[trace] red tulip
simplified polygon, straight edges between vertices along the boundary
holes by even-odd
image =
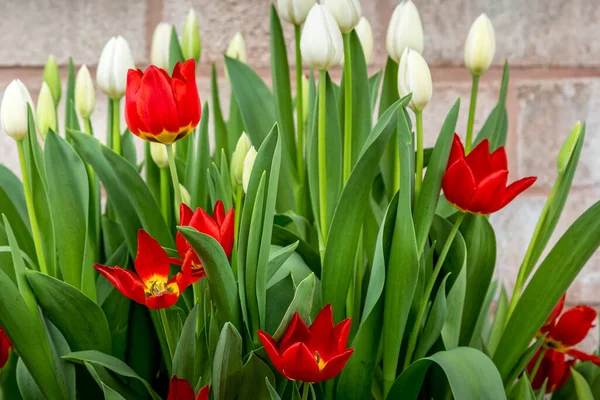
[[[466,156],[460,138],[455,134],[446,172],[443,178],[442,186],[446,199],[461,211],[477,214],[487,215],[502,209],[518,195],[527,189],[536,181],[536,177],[526,177],[507,186],[508,171],[505,147],[500,147],[490,155],[489,141],[485,139],[480,143]]]
[[[561,314],[564,307],[565,296],[564,294],[538,333],[538,337],[546,334],[543,346],[547,348],[533,383],[534,389],[539,389],[542,385],[545,378],[549,379],[548,393],[557,390],[570,378],[570,368],[576,360],[591,361],[600,367],[600,357],[572,348],[583,341],[593,326],[597,316],[596,310],[586,306],[576,306]],[[530,373],[539,355],[539,350],[528,366]],[[573,359],[565,361],[568,355]]]
[[[13,346],[10,340],[4,330],[0,326],[0,369],[4,367],[8,360],[10,354],[10,350]]]
[[[190,283],[191,277],[191,270],[184,265],[181,272],[168,280],[171,260],[159,243],[143,230],[138,230],[138,249],[134,265],[137,274],[132,271],[123,269],[119,267],[112,267],[96,264],[95,268],[113,284],[121,293],[135,301],[152,309],[169,308],[177,302],[180,295]]]
[[[227,257],[231,256],[234,240],[234,210],[232,207],[226,215],[222,201],[217,201],[214,207],[212,219],[204,210],[198,207],[194,213],[186,204],[182,203],[180,207],[180,226],[190,226],[202,233],[209,235],[218,241],[221,245]],[[179,231],[176,237],[176,243],[177,249],[183,260],[183,268],[191,266],[192,275],[191,284],[205,276],[205,272],[198,257],[187,241]]]
[[[196,83],[195,71],[196,67],[195,60],[191,59],[181,65],[178,61],[170,78],[166,71],[153,65],[149,66],[145,71],[129,69],[127,77],[125,117],[128,126],[132,133],[145,140],[167,144],[171,144],[189,134],[198,125],[201,115],[200,100]]]
[[[322,309],[309,329],[297,313],[295,313],[283,337],[279,343],[264,331],[258,331],[258,335],[268,355],[276,369],[287,379],[305,382],[315,383],[325,381],[333,378],[341,372],[354,350],[346,347],[352,319],[347,319],[334,326],[331,304]]]
[[[167,400],[207,400],[209,399],[208,395],[210,390],[209,385],[203,386],[194,398],[194,391],[192,387],[188,381],[184,379],[178,378],[177,376],[173,376],[170,381],[168,397]]]

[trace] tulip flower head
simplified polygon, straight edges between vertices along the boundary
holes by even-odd
[[[46,82],[43,82],[38,98],[36,113],[36,121],[38,130],[44,139],[45,138],[49,129],[56,132],[57,128],[57,124],[56,109],[50,88]]]
[[[125,93],[129,70],[135,68],[133,56],[128,42],[121,36],[111,37],[102,51],[98,64],[96,75],[97,86],[108,96],[113,99],[121,99]]]
[[[145,72],[139,70],[129,70],[127,77],[127,87],[125,111],[125,118],[128,126],[132,133],[145,140],[165,144],[171,144],[191,133],[199,122],[201,114],[200,101],[196,83],[195,71],[196,67],[195,61],[191,59],[182,64],[178,63],[175,65],[172,78],[164,70],[152,65],[147,68]]]
[[[234,36],[229,44],[226,52],[226,56],[230,58],[235,59],[244,63],[247,63],[247,59],[246,46],[244,38],[240,32],[237,32]]]
[[[202,39],[200,34],[197,14],[191,7],[184,23],[181,41],[181,46],[183,55],[185,59],[194,59],[197,63],[200,61],[202,46]]]
[[[151,157],[155,164],[160,168],[166,168],[169,166],[168,155],[167,151],[166,146],[160,143],[152,142],[150,144],[150,151]]]
[[[485,72],[490,66],[494,58],[496,46],[494,30],[493,26],[486,14],[481,14],[474,22],[471,27],[466,40],[464,53],[465,63],[472,75],[478,76]]]
[[[203,386],[195,397],[194,390],[188,381],[184,379],[173,376],[170,381],[169,387],[169,391],[167,400],[209,400],[209,395],[210,389],[209,385]]]
[[[548,378],[547,392],[554,392],[564,385],[571,375],[571,368],[577,360],[590,361],[600,367],[600,357],[572,348],[585,339],[597,318],[597,313],[593,308],[581,305],[574,307],[563,313],[565,295],[564,294],[552,312],[536,336],[546,335],[543,345],[545,352],[539,368],[532,383],[532,387],[536,390],[542,387],[544,381]],[[541,352],[541,347],[527,366],[530,373],[533,369]],[[569,356],[569,361],[565,358]]]
[[[10,351],[13,346],[10,340],[4,330],[0,326],[0,369],[2,369],[6,364],[10,355]]]
[[[145,231],[141,229],[138,233],[138,248],[134,266],[136,272],[117,267],[110,267],[98,264],[93,266],[123,294],[131,299],[152,309],[159,309],[168,308],[176,304],[181,294],[191,283],[191,269],[184,264],[181,271],[169,280],[170,263],[176,263],[169,258],[167,254],[157,241]]]
[[[343,55],[343,39],[339,28],[335,19],[324,5],[315,4],[311,9],[308,15],[303,28],[300,43],[301,51],[304,61],[313,68],[320,70],[326,70],[340,63]]]
[[[86,65],[82,65],[77,74],[75,84],[75,104],[80,117],[84,119],[89,119],[95,108],[95,93],[94,84],[89,71]]]
[[[27,105],[29,104],[35,114],[32,99],[26,87],[20,80],[16,79],[11,82],[5,90],[0,107],[0,118],[3,129],[7,135],[16,140],[22,140],[28,133],[28,114]]]
[[[334,326],[331,304],[321,310],[309,328],[296,311],[283,337],[278,343],[264,331],[258,330],[258,336],[274,366],[286,379],[312,383],[316,383],[332,379],[342,371],[354,350],[346,347],[352,319],[347,319]]]
[[[404,97],[412,93],[412,95],[409,106],[413,111],[422,111],[427,105],[431,99],[432,95],[432,80],[429,68],[424,58],[417,52],[409,48],[406,48],[401,58],[398,73],[398,88],[400,97]]]
[[[342,33],[348,33],[352,31],[358,23],[362,16],[362,10],[359,0],[324,0],[324,4],[325,6],[334,18],[338,25]]]
[[[371,26],[367,19],[364,17],[362,17],[357,25],[356,24],[355,30],[361,43],[366,62],[369,63],[372,55],[373,49],[373,34]]]
[[[212,219],[203,209],[199,208],[194,212],[185,204],[181,204],[180,209],[180,226],[189,226],[195,229],[199,232],[211,236],[220,243],[227,257],[231,256],[234,240],[234,210],[232,207],[226,215],[222,201],[217,201],[214,207]],[[201,263],[198,257],[182,234],[178,232],[176,238],[176,246],[180,256],[183,260],[182,265],[182,270],[191,269],[191,283],[194,283],[206,275]]]
[[[407,47],[417,52],[422,54],[424,45],[423,29],[419,13],[414,3],[410,0],[399,3],[395,8],[390,21],[387,33],[386,42],[386,46],[388,54],[393,60],[399,63],[402,55]]]
[[[171,24],[164,22],[160,22],[156,27],[153,34],[150,59],[152,64],[164,70],[169,71],[170,44],[173,27]]]
[[[528,188],[536,181],[536,177],[526,177],[507,186],[508,170],[506,152],[503,146],[490,154],[489,140],[484,140],[475,147],[469,154],[465,156],[463,145],[459,137],[455,134],[446,170],[443,179],[442,186],[446,199],[461,211],[475,214],[486,215],[496,212],[506,206],[517,196]]]
[[[43,79],[47,84],[52,94],[53,99],[55,105],[58,105],[61,97],[61,82],[59,68],[54,56],[50,55],[46,64],[44,68]]]
[[[244,192],[247,193],[249,182],[254,164],[257,156],[257,151],[252,145],[245,157],[243,167],[242,180],[242,184]]]
[[[311,8],[315,4],[315,0],[278,0],[278,5],[279,15],[284,19],[293,24],[297,25],[301,25],[304,23]]]
[[[231,176],[232,182],[238,185],[242,184],[244,164],[245,157],[250,149],[251,145],[250,139],[247,134],[243,132],[237,142],[236,147],[232,155],[231,160]]]

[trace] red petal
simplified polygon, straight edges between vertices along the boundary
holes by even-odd
[[[445,197],[451,203],[464,210],[468,210],[468,208],[476,188],[474,177],[469,167],[464,159],[460,159],[449,168],[444,175],[442,185]]]
[[[177,303],[180,294],[168,292],[164,292],[157,295],[149,296],[146,300],[146,304],[148,308],[157,310],[160,309],[167,308],[171,307]]]
[[[135,269],[141,279],[145,283],[151,280],[159,280],[167,282],[170,268],[169,257],[159,243],[154,239],[144,230],[138,230],[138,249],[135,261]]]
[[[320,376],[321,374],[314,355],[304,343],[295,343],[282,353],[282,361],[284,374],[288,379],[306,382],[320,382]]]
[[[334,346],[333,342],[334,334],[333,336],[334,329],[332,309],[331,304],[327,304],[319,313],[309,328],[311,337],[309,342],[307,344],[313,352],[318,352],[323,360],[327,361],[334,355],[338,353]]]
[[[568,355],[578,360],[583,361],[588,361],[592,362],[597,365],[600,366],[600,359],[598,356],[580,351],[575,349],[569,349],[567,352]]]
[[[564,346],[569,347],[573,346],[581,342],[587,335],[589,331],[594,325],[597,315],[595,310],[586,306],[578,306],[570,309],[562,314],[553,328],[549,331],[549,337],[563,344]]]
[[[507,159],[505,148],[502,146],[492,153],[491,158],[491,172],[502,170],[508,170]]]
[[[179,115],[176,101],[171,86],[170,79],[165,71],[152,65],[145,72],[142,78],[141,86],[138,93],[137,112],[145,124],[151,134],[158,135],[164,131],[171,133],[179,133]]]
[[[8,360],[10,354],[10,350],[12,346],[12,344],[10,340],[2,328],[0,328],[0,369],[5,366]]]
[[[189,226],[191,220],[193,216],[193,212],[185,203],[181,203],[180,208],[180,221],[179,226]],[[178,231],[176,235],[176,247],[180,256],[184,259],[190,247],[187,241],[182,234]]]
[[[196,400],[209,400],[209,395],[210,389],[209,385],[205,385],[207,386],[202,387],[198,393],[196,397]]]
[[[282,354],[287,348],[296,343],[300,342],[308,344],[311,339],[311,333],[304,322],[299,316],[298,312],[296,312],[287,328],[285,333],[279,344],[279,350]]]
[[[213,218],[216,222],[218,226],[221,226],[225,217],[225,211],[223,203],[220,199],[215,203],[213,211]]]
[[[167,400],[190,400],[194,399],[194,391],[190,384],[186,379],[182,379],[175,376],[173,376],[170,381],[169,389],[168,398]]]
[[[553,392],[560,388],[561,385],[564,384],[570,375],[570,369],[565,361],[565,355],[552,349],[547,349],[544,359],[542,363],[546,362],[547,364],[546,368],[548,381],[548,392]]]
[[[171,84],[179,112],[179,124],[181,128],[191,126],[192,128],[196,126],[200,119],[201,110],[200,105],[200,100],[196,83],[195,74],[195,60],[191,59],[183,64],[177,73],[174,72]]]
[[[137,113],[137,106],[138,94],[141,84],[143,74],[141,70],[137,69],[128,69],[125,102],[125,120],[131,132],[137,135],[140,130],[147,131],[147,129]]]
[[[229,258],[231,254],[234,243],[234,208],[232,207],[227,214],[222,222],[220,226],[221,246],[222,246],[227,257]]]
[[[453,139],[453,141],[449,158],[447,165],[447,169],[451,166],[457,161],[461,159],[464,159],[464,148],[461,141],[459,136],[455,133]]]
[[[141,304],[146,304],[145,293],[145,285],[139,277],[134,272],[117,267],[110,267],[98,264],[93,266],[110,282],[124,295]]]
[[[540,330],[540,332],[544,333],[548,332],[551,328],[555,326],[557,319],[563,310],[566,297],[566,293],[563,295],[546,320],[543,327]]]
[[[487,214],[491,213],[494,208],[494,203],[496,203],[499,195],[503,193],[506,186],[508,171],[504,170],[493,173],[482,180],[475,191],[469,207],[469,211],[486,215]]]
[[[197,208],[191,220],[189,225],[197,230],[202,233],[209,235],[214,238],[218,241],[220,241],[220,232],[218,227],[215,221],[201,208]]]
[[[491,170],[491,161],[489,143],[488,139],[485,139],[480,143],[467,155],[465,159],[473,174],[476,184],[478,184],[490,174]]]
[[[347,349],[347,350],[328,361],[322,370],[320,376],[319,381],[325,381],[333,378],[339,374],[342,371],[351,355],[353,354],[354,349]]]
[[[527,189],[536,181],[537,177],[528,177],[517,181],[508,186],[502,201],[502,206],[496,210],[494,212],[504,207],[510,203],[514,198]]]
[[[189,225],[189,223],[193,216],[193,212],[191,208],[184,203],[180,203],[180,221],[179,225],[181,226],[185,226]]]
[[[277,344],[273,338],[265,332],[259,329],[258,333],[259,339],[263,345],[264,348],[271,361],[277,370],[284,376],[283,364],[279,353],[277,349]]]
[[[347,342],[350,331],[351,325],[351,318],[347,318],[335,326],[333,333],[333,337],[332,342],[336,347],[335,352],[340,353],[346,350]]]

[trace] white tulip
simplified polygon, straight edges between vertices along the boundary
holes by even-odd
[[[113,99],[120,99],[125,94],[127,77],[128,70],[135,68],[135,65],[131,50],[127,41],[121,36],[111,37],[105,46],[102,52],[98,63],[96,76],[97,84],[101,90]]]
[[[160,143],[150,142],[150,150],[151,156],[155,164],[160,168],[167,168],[169,165],[168,155],[167,150],[165,145]]]
[[[464,57],[466,66],[470,70],[471,74],[478,76],[485,72],[490,66],[494,57],[496,47],[494,29],[492,24],[486,14],[481,14],[474,22],[471,27],[466,40]]]
[[[0,107],[0,118],[2,126],[7,135],[16,140],[21,140],[28,135],[28,118],[27,103],[31,106],[32,110],[35,114],[31,97],[26,87],[20,80],[16,79],[11,82],[6,89]]]
[[[398,73],[398,87],[400,98],[412,93],[412,97],[409,106],[413,111],[422,111],[429,102],[432,96],[432,80],[430,70],[424,58],[416,51],[409,48],[406,48],[401,58]]]
[[[325,0],[324,5],[333,16],[337,23],[340,29],[344,33],[348,33],[352,31],[358,23],[363,14],[359,0]]]
[[[244,162],[243,169],[242,184],[244,192],[247,193],[249,181],[251,176],[252,171],[257,155],[256,149],[252,146],[246,155]]]
[[[421,53],[423,52],[424,43],[423,34],[423,29],[419,13],[414,3],[410,0],[404,1],[397,5],[392,15],[390,23],[388,28],[386,42],[387,51],[389,55],[394,61],[399,62],[402,55],[405,49],[409,48]]]
[[[339,28],[334,18],[328,10],[323,5],[315,4],[311,9],[305,22],[301,37],[300,47],[303,58],[306,63],[313,68],[320,70],[326,70],[340,63],[343,55],[343,39]]]
[[[231,161],[231,169],[230,174],[233,182],[238,185],[242,183],[243,177],[244,164],[245,158],[251,146],[251,142],[249,138],[244,131],[237,142],[235,150],[232,154]]]
[[[235,59],[244,63],[247,63],[247,58],[246,47],[244,38],[240,32],[237,32],[232,39],[227,49],[226,54],[227,57]]]
[[[172,25],[165,22],[160,22],[156,27],[154,31],[151,46],[151,52],[150,59],[152,64],[170,73],[169,63],[170,51],[170,45],[172,30],[173,29]]]
[[[89,119],[95,108],[95,93],[94,84],[90,73],[86,65],[82,65],[77,74],[75,82],[75,104],[80,117],[84,119]]]
[[[366,62],[369,63],[372,55],[373,49],[373,34],[371,26],[367,19],[363,16],[355,28],[357,34],[362,46]]]
[[[300,25],[304,23],[311,8],[315,4],[315,0],[278,0],[278,4],[279,14],[282,18],[296,25]]]
[[[56,132],[57,128],[56,108],[54,103],[54,99],[50,88],[46,82],[43,82],[38,97],[36,115],[36,120],[38,131],[44,139],[50,129]]]
[[[199,29],[198,18],[196,12],[191,7],[184,23],[181,41],[182,52],[185,59],[195,59],[198,64],[201,54],[202,44],[202,40]]]

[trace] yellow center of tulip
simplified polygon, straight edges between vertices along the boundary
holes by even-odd
[[[168,286],[166,282],[157,280],[153,280],[155,281],[149,281],[148,284],[149,287],[147,293],[151,296],[156,296],[166,292],[168,293],[172,293],[173,292],[172,288]]]
[[[546,338],[544,343],[546,347],[550,348],[562,353],[566,353],[569,349],[570,347],[566,346],[560,342],[552,339],[550,338]]]
[[[325,367],[326,363],[321,357],[319,353],[317,352],[315,352],[315,359],[317,362],[319,369],[320,370],[321,370]]]

